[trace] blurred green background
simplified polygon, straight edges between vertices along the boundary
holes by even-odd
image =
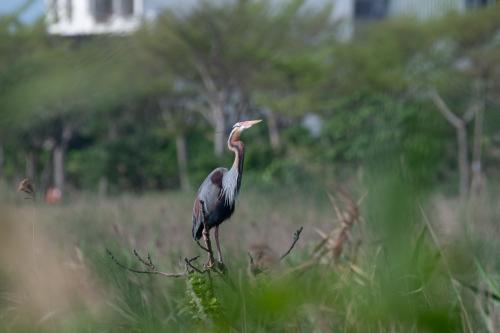
[[[53,23],[43,15],[53,2],[17,1],[0,9],[0,103],[0,216],[4,241],[1,273],[0,324],[10,331],[190,331],[197,330],[263,332],[495,332],[500,328],[500,310],[490,293],[497,293],[500,279],[500,234],[498,201],[500,197],[500,7],[493,1],[426,0],[360,1],[281,1],[243,0],[178,2],[147,1],[134,29],[109,33],[77,33],[70,35],[50,30]],[[133,265],[132,247],[151,252],[164,267],[180,268],[179,259],[200,252],[190,239],[191,207],[197,187],[214,167],[230,165],[233,157],[226,149],[227,136],[235,121],[263,118],[264,122],[242,136],[247,148],[241,201],[231,222],[223,226],[223,248],[228,253],[231,285],[216,277],[194,276],[176,281],[148,276],[136,276],[119,268],[106,256],[105,248],[112,248],[120,259]],[[323,232],[340,227],[326,193],[350,192],[363,216],[351,232],[361,240],[359,258],[343,254],[341,261],[321,262],[301,274],[270,274],[256,280],[247,274],[247,250],[257,243],[266,243],[279,252],[286,248],[295,229],[303,224],[305,233],[281,269],[292,269],[306,263]],[[37,201],[31,202],[15,191],[18,183],[26,177],[34,183]],[[62,197],[58,205],[48,205],[52,188],[60,189]],[[89,1],[106,12],[107,1]],[[50,301],[52,288],[61,292]]]
[[[332,19],[335,3],[288,1],[274,5],[264,1],[210,3],[202,2],[183,12],[165,9],[134,33],[118,35],[99,34],[70,36],[46,33],[43,18],[31,23],[23,23],[18,16],[3,16],[1,22],[1,56],[0,175],[10,184],[28,176],[42,192],[52,185],[69,192],[83,190],[117,193],[123,191],[173,190],[195,188],[211,168],[231,161],[224,151],[227,134],[233,123],[241,119],[261,118],[266,120],[259,133],[249,134],[250,149],[246,163],[247,175],[258,178],[255,183],[285,183],[307,181],[326,175],[332,181],[354,175],[366,162],[383,153],[401,160],[418,169],[418,182],[441,186],[454,195],[459,176],[471,182],[474,175],[460,175],[455,129],[440,112],[434,94],[459,118],[480,107],[481,133],[475,133],[474,116],[466,116],[467,164],[482,163],[478,173],[495,175],[499,141],[497,81],[498,69],[498,11],[495,5],[462,13],[451,11],[446,16],[435,14],[423,19],[401,14],[378,19],[358,19],[350,23],[353,31],[348,39],[339,37],[343,21]],[[472,149],[480,143],[481,157]]]

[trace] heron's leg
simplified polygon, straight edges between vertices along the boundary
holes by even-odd
[[[219,226],[216,226],[215,229],[215,233],[214,231],[215,236],[216,244],[218,259],[219,263],[223,263],[222,257],[219,240]]]
[[[209,268],[213,266],[214,264],[214,260],[213,253],[211,245],[210,236],[208,228],[207,228],[205,224],[202,235],[205,242],[206,247],[208,250],[208,261],[206,265]]]

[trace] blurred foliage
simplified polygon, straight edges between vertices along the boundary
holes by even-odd
[[[181,167],[176,140],[184,138],[187,145],[187,174],[193,184],[199,183],[212,167],[230,163],[230,157],[215,158],[212,151],[214,126],[210,110],[214,97],[206,79],[212,80],[216,91],[227,93],[227,128],[238,119],[273,117],[275,124],[244,135],[248,142],[247,175],[263,184],[309,182],[324,175],[353,177],[361,168],[378,159],[394,159],[411,170],[413,182],[434,185],[438,179],[451,184],[456,176],[454,133],[425,94],[432,89],[438,90],[453,110],[463,110],[477,99],[475,85],[479,79],[486,81],[485,104],[485,161],[496,161],[499,142],[498,101],[498,65],[500,57],[498,37],[500,14],[498,6],[423,21],[406,17],[362,25],[350,41],[337,41],[337,25],[329,20],[331,7],[312,8],[297,0],[273,7],[267,0],[217,2],[203,1],[187,13],[165,12],[131,36],[101,36],[68,38],[46,35],[43,22],[24,26],[14,17],[0,17],[0,145],[5,153],[0,171],[9,181],[23,177],[29,160],[34,166],[34,179],[42,189],[53,184],[53,146],[62,145],[65,150],[66,182],[74,189],[96,189],[105,183],[111,191],[179,188]],[[314,133],[304,125],[304,119],[311,115],[319,116],[321,131]],[[268,133],[278,137],[280,144],[269,145]],[[496,173],[486,165],[486,171]]]
[[[457,280],[478,284],[487,281],[488,289],[497,292],[498,278],[497,254],[499,245],[492,230],[480,244],[469,246],[464,238],[475,237],[497,217],[500,211],[493,204],[494,215],[472,215],[476,230],[467,234],[448,236],[439,233],[437,245],[432,235],[439,224],[435,215],[427,222],[430,206],[420,201],[419,191],[397,176],[397,167],[392,166],[371,179],[367,185],[369,192],[360,208],[363,220],[352,229],[352,238],[363,240],[356,256],[343,255],[338,262],[324,261],[300,270],[319,240],[311,231],[315,226],[327,230],[341,225],[334,218],[334,208],[324,201],[312,212],[303,212],[308,205],[303,204],[311,194],[281,191],[282,199],[261,191],[246,191],[247,199],[240,202],[238,216],[232,228],[224,229],[223,247],[226,252],[227,276],[192,273],[186,277],[174,278],[128,272],[114,264],[104,249],[109,246],[121,261],[130,267],[141,267],[130,251],[132,247],[151,252],[155,265],[164,271],[182,272],[184,255],[205,254],[190,239],[183,211],[191,205],[191,197],[178,193],[119,196],[99,199],[94,196],[74,201],[62,208],[38,204],[3,206],[17,213],[10,219],[2,213],[1,269],[0,326],[12,331],[41,332],[154,332],[162,331],[217,332],[239,331],[250,332],[328,331],[351,332],[486,332],[487,320],[479,315],[478,304],[487,300],[458,284]],[[245,244],[254,238],[251,223],[258,216],[269,217],[279,212],[278,235],[288,235],[298,223],[307,223],[303,235],[290,255],[273,270],[254,276],[249,273]],[[34,288],[51,284],[52,268],[46,264],[57,254],[63,262],[55,262],[59,283],[79,277],[87,288],[46,295],[40,310],[29,313],[25,310],[33,301]],[[13,256],[12,247],[20,249],[31,239],[31,223],[37,223],[37,238],[32,242],[41,252],[19,251]],[[40,282],[19,291],[15,287],[27,278],[21,273],[28,273]],[[289,221],[302,214],[317,214],[311,219]],[[89,305],[83,302],[94,293],[100,296]],[[57,308],[59,298],[73,300]],[[263,217],[258,223],[263,228],[271,228]],[[50,235],[50,243],[43,243],[44,235]],[[270,247],[279,238],[269,237]],[[36,259],[41,265],[25,265]],[[25,214],[24,208],[37,214]],[[14,233],[13,225],[21,229]]]
[[[363,24],[350,41],[337,41],[337,26],[330,21],[330,5],[314,10],[295,0],[276,7],[263,0],[202,1],[189,13],[164,12],[131,36],[102,36],[67,38],[46,35],[43,22],[24,26],[14,17],[0,17],[0,179],[11,183],[31,173],[40,191],[54,184],[54,147],[63,147],[66,184],[86,199],[54,209],[37,203],[6,224],[2,213],[0,227],[21,226],[25,229],[2,229],[0,282],[0,325],[19,331],[149,332],[167,331],[272,332],[308,331],[381,332],[453,332],[488,331],[488,322],[476,308],[481,299],[457,287],[456,280],[487,282],[489,289],[498,292],[498,276],[487,272],[498,270],[497,196],[464,215],[454,205],[445,207],[455,230],[462,219],[474,230],[459,237],[450,233],[445,250],[433,238],[426,212],[428,191],[454,183],[457,175],[455,133],[429,99],[428,92],[435,88],[458,115],[479,99],[484,103],[485,129],[482,139],[486,176],[497,176],[500,157],[499,73],[500,55],[500,9],[499,5],[423,21],[407,17]],[[237,232],[225,240],[237,243],[237,250],[228,255],[230,285],[214,276],[192,274],[185,280],[165,280],[125,273],[105,256],[104,247],[111,247],[132,266],[128,246],[155,249],[163,267],[176,267],[183,255],[194,250],[184,223],[189,220],[192,195],[161,193],[161,197],[122,195],[106,200],[95,191],[113,193],[180,188],[182,167],[179,141],[186,140],[187,172],[192,184],[199,184],[213,167],[231,164],[232,155],[214,158],[214,126],[210,110],[216,92],[230,95],[224,106],[227,131],[234,120],[265,117],[266,121],[242,136],[247,148],[244,182],[258,184],[266,189],[240,203]],[[272,227],[302,223],[321,228],[332,222],[333,209],[325,204],[324,190],[334,183],[347,183],[354,178],[368,194],[361,205],[363,242],[357,261],[320,264],[297,274],[286,273],[308,257],[312,243],[300,244],[278,271],[257,278],[247,275],[245,237],[255,237],[256,221],[266,223],[260,233],[272,238]],[[52,269],[71,282],[82,277],[103,300],[105,310],[90,314],[80,302],[89,296],[76,287],[59,298],[72,300],[68,316],[46,311],[53,299],[44,297],[42,311],[26,317],[22,306],[31,302],[13,297],[11,285],[23,281],[11,267],[16,264],[25,269],[37,268],[36,281],[53,281]],[[64,249],[61,262],[52,262],[47,271],[38,262],[42,257],[53,260],[56,245]],[[54,236],[47,244],[31,234],[36,230]],[[317,128],[308,127],[307,118],[318,116]],[[272,135],[277,135],[281,144],[270,145]],[[67,267],[83,269],[66,276]],[[477,83],[483,83],[483,90],[478,94]],[[36,318],[33,327],[25,318]]]

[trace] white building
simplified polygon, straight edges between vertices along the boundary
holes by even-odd
[[[57,35],[70,36],[100,34],[126,34],[135,31],[140,25],[142,20],[144,8],[143,0],[46,0],[46,20],[49,33]]]
[[[203,0],[46,0],[46,17],[49,33],[67,36],[101,34],[124,34],[132,32],[138,28],[145,16],[151,18],[162,10],[167,8],[186,12]],[[355,30],[356,22],[377,20],[400,15],[413,15],[421,19],[442,15],[450,11],[463,12],[469,8],[482,6],[496,2],[496,0],[306,0],[306,6],[318,6],[333,2],[332,20],[339,22],[339,36],[342,40],[351,38]],[[279,6],[281,0],[268,0]],[[216,2],[221,2],[226,0],[210,0]]]

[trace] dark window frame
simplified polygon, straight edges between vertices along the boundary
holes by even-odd
[[[377,19],[381,19],[387,16],[389,7],[389,3],[388,0],[354,0],[354,17],[357,19],[364,20]]]
[[[135,1],[133,0],[121,0],[120,3],[120,16],[125,17],[130,17],[134,16],[135,12]]]
[[[109,21],[110,18],[113,14],[113,0],[93,0],[92,3],[92,14],[96,22],[102,23],[105,22]]]

